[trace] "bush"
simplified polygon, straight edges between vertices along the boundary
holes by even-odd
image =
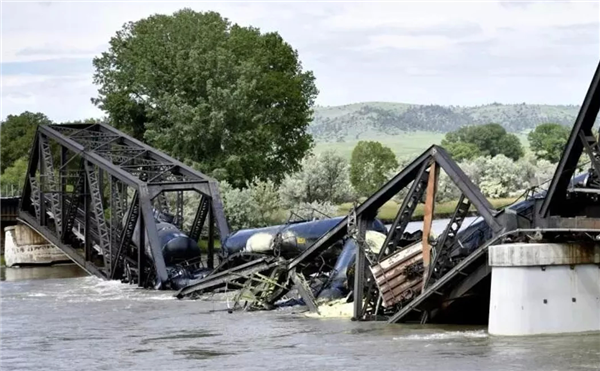
[[[438,185],[436,193],[436,202],[444,202],[456,200],[460,197],[460,192],[459,188],[455,185],[447,174],[442,170],[440,170],[438,180]]]
[[[262,227],[275,224],[282,222],[283,217],[280,208],[281,204],[276,186],[270,181],[260,181],[255,179],[254,181],[248,184],[246,188],[236,188],[225,181],[220,182],[220,190],[226,216],[231,229],[235,230],[249,228]]]
[[[348,171],[349,166],[346,160],[332,151],[327,151],[315,156],[309,156],[302,161],[302,170],[285,177],[279,189],[279,193],[283,207],[292,208],[299,204],[326,203],[340,203],[348,201],[352,198],[352,189],[350,185]]]
[[[514,196],[524,191],[532,185],[532,179],[534,178],[535,168],[531,163],[526,160],[515,161],[501,154],[494,157],[479,157],[471,161],[461,163],[460,166],[467,175],[481,190],[484,196],[491,198],[500,198]]]

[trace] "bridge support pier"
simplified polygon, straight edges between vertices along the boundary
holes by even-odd
[[[493,335],[506,335],[510,336],[600,331],[600,246],[562,243],[517,243],[491,246],[489,250],[489,264],[492,269],[489,320],[489,333]]]
[[[56,263],[70,262],[69,258],[59,249],[47,241],[35,231],[23,224],[18,224],[14,226],[6,227],[3,233],[6,237],[5,256],[6,267],[32,265],[48,265]]]

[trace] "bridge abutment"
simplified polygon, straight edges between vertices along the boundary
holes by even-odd
[[[512,336],[600,331],[600,245],[589,245],[558,243],[516,243],[491,246],[489,250],[489,263],[492,272],[489,319],[489,333],[493,335],[507,335]]]
[[[59,249],[47,241],[40,235],[26,225],[22,224],[6,227],[3,234],[5,235],[5,261],[7,267],[33,265],[48,265],[56,263],[70,262],[69,258]]]

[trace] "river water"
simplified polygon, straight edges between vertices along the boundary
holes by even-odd
[[[227,303],[215,301],[180,301],[172,297],[173,292],[158,292],[87,276],[74,265],[50,268],[2,268],[0,285],[1,299],[1,342],[0,369],[5,370],[256,370],[437,370],[600,370],[600,334],[548,336],[509,338],[488,336],[484,327],[425,326],[389,325],[382,323],[358,323],[345,319],[308,318],[296,308],[266,312],[225,312]]]

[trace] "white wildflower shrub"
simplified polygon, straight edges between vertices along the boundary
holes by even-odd
[[[436,202],[445,202],[459,199],[461,193],[459,189],[452,181],[445,171],[441,170],[439,171],[438,181],[436,193]]]
[[[492,158],[486,157],[482,167],[482,172],[479,179],[479,186],[484,196],[491,198],[500,198],[512,196],[521,193],[529,187],[530,176],[529,171],[530,167],[518,163],[503,155],[498,155]]]
[[[353,192],[349,180],[349,164],[344,158],[338,155],[333,151],[327,151],[318,155],[309,156],[302,161],[302,170],[285,177],[279,189],[279,193],[283,206],[287,208],[292,208],[299,204],[316,202],[323,203],[327,202],[334,203],[340,203],[350,200],[353,196]]]
[[[532,186],[541,186],[545,189],[549,184],[549,182],[553,176],[557,166],[557,164],[544,159],[540,159],[535,164],[531,182]]]
[[[280,210],[281,204],[277,188],[273,182],[255,180],[242,189],[234,188],[227,181],[220,182],[220,190],[226,217],[232,230],[259,227],[280,223],[282,220],[282,214]]]

